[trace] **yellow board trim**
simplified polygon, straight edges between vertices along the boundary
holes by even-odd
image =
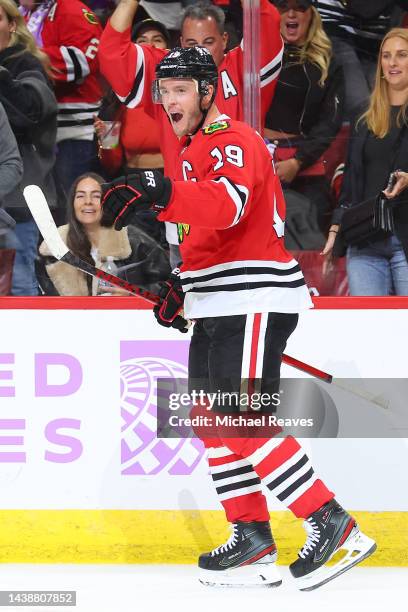
[[[162,510],[0,510],[0,563],[85,563],[152,564],[157,563],[186,564],[195,563],[199,554],[223,543],[229,534],[223,511]],[[352,512],[364,533],[376,540],[379,550],[364,563],[368,566],[408,566],[408,512]],[[286,565],[293,561],[299,548],[304,544],[305,536],[301,521],[296,519],[288,512],[272,512],[271,517],[274,535],[278,546],[279,563]]]

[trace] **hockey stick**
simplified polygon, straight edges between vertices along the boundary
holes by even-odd
[[[313,377],[339,388],[379,406],[385,409],[389,408],[389,401],[383,397],[365,390],[360,387],[356,388],[350,385],[347,381],[348,379],[335,378],[330,374],[307,364],[288,355],[282,355],[282,362],[301,371],[309,374]]]
[[[163,301],[159,296],[130,283],[116,276],[106,272],[81,259],[71,252],[60,236],[56,225],[53,219],[46,199],[41,189],[35,185],[29,185],[24,190],[24,197],[36,223],[51,253],[56,259],[74,267],[89,275],[102,279],[133,294],[138,296],[155,305],[159,304]],[[333,376],[321,370],[283,353],[282,362],[325,382],[339,387],[367,400],[379,405],[384,408],[388,408],[388,403],[381,398],[361,389],[355,389],[350,387],[340,379],[334,379]],[[189,327],[192,322],[188,322]]]

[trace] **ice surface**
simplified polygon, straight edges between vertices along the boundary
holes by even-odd
[[[77,590],[77,607],[25,607],[24,610],[34,610],[38,612],[70,610],[74,612],[188,612],[230,610],[237,612],[295,612],[301,610],[310,610],[314,612],[383,612],[387,610],[394,612],[405,611],[408,577],[408,568],[355,568],[328,584],[312,592],[299,592],[294,586],[287,567],[281,567],[284,585],[274,589],[252,588],[231,588],[225,589],[204,587],[197,582],[197,568],[189,565],[15,565],[1,564],[1,590]]]

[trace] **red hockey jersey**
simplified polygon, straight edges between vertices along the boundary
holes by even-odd
[[[94,134],[93,115],[99,111],[101,97],[102,93],[98,78],[99,67],[97,55],[102,28],[96,16],[84,3],[78,0],[58,0],[51,8],[44,22],[41,34],[44,50],[50,58],[53,69],[59,111],[57,141],[70,138],[91,140]]]
[[[279,179],[275,173],[272,159],[261,137],[245,123],[234,121],[223,115],[213,123],[201,130],[191,140],[187,140],[175,163],[176,178],[170,202],[166,210],[160,213],[159,220],[178,223],[180,247],[182,257],[181,278],[186,295],[185,313],[188,319],[262,312],[296,312],[313,306],[299,265],[285,248],[283,239],[285,212],[285,204]]]
[[[152,83],[155,77],[155,65],[169,52],[146,45],[138,45],[131,42],[130,29],[120,34],[108,23],[102,36],[99,57],[101,72],[106,78],[121,101],[131,108],[142,104],[147,113],[157,118],[160,125],[161,139],[161,147],[165,163],[166,175],[174,176],[173,164],[175,152],[179,150],[179,144],[162,106],[153,103],[151,92]],[[262,26],[261,47],[261,69],[260,73],[261,93],[261,111],[262,123],[272,100],[282,60],[283,45],[280,33],[280,16],[275,7],[267,0],[261,0],[261,22]],[[241,47],[237,47],[226,54],[223,61],[218,68],[219,72],[219,85],[216,98],[216,104],[220,111],[235,119],[243,120],[243,52]]]

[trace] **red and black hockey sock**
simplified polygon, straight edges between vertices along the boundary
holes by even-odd
[[[269,513],[266,499],[262,492],[261,481],[251,464],[245,459],[235,454],[224,445],[208,448],[208,461],[213,482],[219,499],[225,511],[227,520],[232,523],[240,521],[269,521]]]
[[[224,439],[223,443],[238,457],[245,458],[249,463],[267,488],[289,509],[299,518],[306,518],[334,497],[334,495],[316,475],[309,459],[297,440],[290,436],[284,439]]]

